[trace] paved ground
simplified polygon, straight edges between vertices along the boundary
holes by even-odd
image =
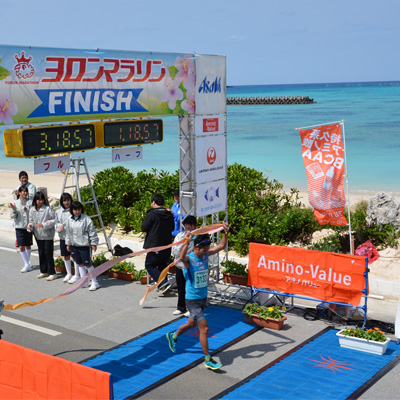
[[[90,292],[86,289],[80,289],[66,298],[36,306],[0,314],[0,328],[4,331],[3,339],[34,349],[70,360],[79,362],[93,355],[127,341],[174,319],[172,313],[175,309],[177,297],[174,292],[162,297],[151,294],[143,307],[139,307],[139,300],[144,294],[146,287],[134,282],[130,283],[100,276],[101,288],[95,292]],[[205,369],[201,364],[142,396],[145,399],[208,399],[241,380],[288,351],[324,328],[331,323],[322,320],[310,321],[303,318],[304,311],[302,305],[315,307],[315,303],[306,304],[302,301],[295,301],[296,307],[287,313],[288,320],[282,331],[261,330],[215,356],[225,366],[218,374]],[[0,232],[0,266],[1,270],[0,291],[0,298],[11,304],[23,301],[54,297],[63,292],[67,286],[61,279],[51,282],[36,279],[37,270],[26,274],[20,274],[21,258],[16,252],[14,245],[14,234],[9,232]],[[397,366],[362,395],[361,399],[400,399],[398,379],[400,366]],[[388,322],[394,322],[398,301],[369,299],[368,317]],[[223,306],[242,308],[240,306],[214,300],[215,305],[221,302]],[[139,266],[143,266],[143,258],[138,258],[134,261]],[[16,325],[21,322],[24,326]],[[52,330],[47,332],[43,328]],[[166,346],[166,342],[159,345]]]

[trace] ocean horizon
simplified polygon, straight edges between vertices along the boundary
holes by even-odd
[[[275,179],[284,185],[285,189],[295,188],[305,192],[307,187],[306,176],[302,160],[300,136],[296,128],[343,121],[345,130],[348,183],[350,193],[367,194],[381,191],[400,193],[399,177],[400,171],[400,80],[387,82],[361,82],[255,85],[227,86],[227,97],[290,96],[307,96],[314,99],[315,104],[293,105],[227,105],[227,128],[228,164],[238,163],[261,171],[271,179]],[[178,117],[162,117],[164,124],[164,139],[162,143],[143,146],[143,159],[119,164],[134,172],[155,169],[172,172],[179,169]],[[119,165],[111,161],[111,149],[97,149],[70,155],[75,158],[85,157],[89,172],[93,174],[101,170]],[[33,159],[7,158],[4,153],[4,143],[1,139],[0,150],[0,171],[33,171],[34,166]],[[0,126],[0,132],[10,127]]]

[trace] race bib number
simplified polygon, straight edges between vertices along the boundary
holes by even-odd
[[[194,285],[196,289],[199,288],[201,288],[207,286],[207,282],[208,270],[203,270],[205,271],[196,271],[195,274],[195,285]]]

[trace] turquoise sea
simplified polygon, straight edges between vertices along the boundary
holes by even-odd
[[[227,106],[228,164],[237,162],[261,171],[282,183],[285,188],[294,187],[303,191],[307,188],[306,177],[301,155],[301,144],[297,128],[344,120],[349,188],[351,193],[369,194],[367,192],[386,191],[400,194],[400,82],[368,82],[366,83],[337,83],[282,85],[235,86],[227,88],[227,96],[309,96],[315,100],[316,104],[296,105],[274,105],[234,106]],[[164,142],[143,147],[143,159],[121,164],[134,172],[138,170],[155,168],[173,172],[179,168],[178,117],[164,117]],[[90,173],[114,166],[111,160],[111,149],[97,149],[83,153],[72,153],[76,157],[85,156]],[[6,158],[4,154],[4,146],[1,140],[0,147],[0,170],[22,170],[33,171],[33,160]],[[0,133],[5,129],[1,126]]]

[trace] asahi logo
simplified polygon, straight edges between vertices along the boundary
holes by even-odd
[[[221,93],[221,77],[216,77],[214,81],[212,82],[208,80],[206,76],[199,87],[199,88],[198,92],[207,94],[208,93]]]

